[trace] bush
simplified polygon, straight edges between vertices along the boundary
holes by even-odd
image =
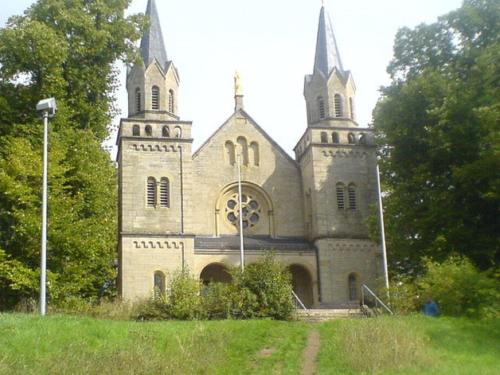
[[[232,316],[234,308],[234,300],[237,293],[235,290],[234,284],[230,284],[217,282],[213,282],[208,285],[203,287],[202,292],[202,306],[203,316],[208,319],[227,319]]]
[[[500,282],[492,276],[492,272],[480,272],[467,258],[459,257],[452,257],[442,263],[439,263],[428,260],[426,263],[426,273],[418,279],[417,284],[424,301],[430,298],[434,299],[438,304],[442,314],[447,315],[456,316],[465,315],[471,317],[486,318],[499,316],[500,307]]]
[[[278,262],[272,254],[267,254],[263,260],[255,263],[250,264],[246,267],[244,272],[237,270],[233,270],[232,275],[238,294],[235,303],[235,310],[244,318],[258,318],[269,317],[275,319],[290,319],[294,308],[292,294],[291,276],[287,270]]]
[[[189,271],[181,271],[174,274],[171,281],[170,288],[170,292],[168,298],[168,306],[171,319],[190,320],[200,318],[202,314],[202,302],[200,293],[201,289],[201,282],[190,275]]]

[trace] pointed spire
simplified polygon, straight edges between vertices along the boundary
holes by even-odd
[[[148,0],[146,14],[149,18],[150,24],[149,28],[142,37],[140,46],[142,58],[146,67],[148,66],[156,59],[160,65],[164,68],[168,61],[159,19],[158,12],[156,7],[155,0]]]
[[[315,60],[314,70],[320,70],[325,76],[329,76],[334,68],[337,68],[340,72],[344,72],[332,25],[329,15],[324,6],[322,6],[319,19]]]

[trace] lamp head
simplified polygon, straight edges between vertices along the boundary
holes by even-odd
[[[37,111],[45,113],[46,111],[48,115],[47,116],[52,117],[56,114],[57,108],[56,102],[55,98],[50,98],[39,101],[36,107]]]

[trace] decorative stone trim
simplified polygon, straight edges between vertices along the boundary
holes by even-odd
[[[179,249],[182,243],[183,242],[169,241],[153,241],[149,240],[151,241],[133,241],[134,245],[136,249]]]
[[[177,146],[169,145],[139,144],[132,144],[131,146],[130,144],[130,149],[136,151],[160,152],[175,152],[179,151]]]
[[[323,152],[323,156],[327,157],[340,158],[356,158],[365,159],[369,156],[367,152],[363,152],[349,151],[350,152],[344,151],[328,151],[324,150]]]

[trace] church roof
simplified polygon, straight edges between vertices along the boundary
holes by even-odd
[[[149,29],[145,32],[141,40],[140,50],[142,58],[146,67],[148,66],[156,59],[163,69],[165,67],[168,61],[157,9],[155,0],[148,0],[146,15],[149,17],[150,25]]]
[[[337,68],[342,74],[344,72],[332,25],[331,20],[327,11],[323,5],[320,13],[317,37],[316,52],[315,56],[314,71],[319,70],[327,77],[330,75],[334,68]]]
[[[298,251],[310,251],[314,249],[313,245],[303,238],[299,237],[290,237],[272,238],[268,236],[245,235],[244,240],[244,246],[246,250],[255,250]],[[222,250],[236,250],[240,249],[240,236],[233,236],[227,235],[219,237],[199,236],[195,236],[195,250],[208,250],[215,249],[219,251]]]

